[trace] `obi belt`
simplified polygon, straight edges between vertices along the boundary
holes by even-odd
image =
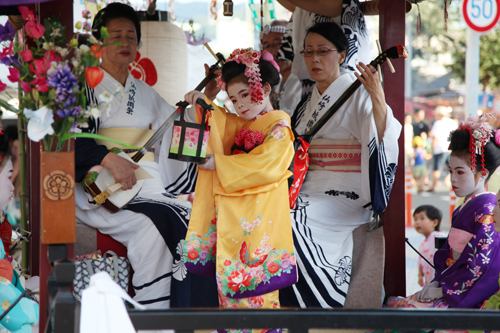
[[[344,172],[352,172],[361,173],[361,144],[355,139],[352,136],[351,139],[345,140],[313,139],[308,150],[310,166],[308,170],[313,171],[321,170],[321,171]]]

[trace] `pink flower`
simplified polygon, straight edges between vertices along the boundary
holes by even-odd
[[[20,54],[24,62],[29,62],[33,60],[33,59],[32,55],[31,50],[24,50],[26,51],[21,51]]]
[[[41,38],[44,34],[45,33],[45,29],[43,25],[39,24],[36,20],[32,20],[27,22],[25,26],[26,32],[29,36],[34,38],[37,39]]]
[[[247,274],[246,273],[243,269],[240,270],[231,272],[231,273],[228,279],[228,288],[234,291],[239,291],[240,288],[244,287],[248,287],[251,283],[251,276]]]
[[[6,89],[7,85],[0,80],[0,92],[2,92]]]
[[[18,6],[18,9],[22,16],[25,21],[30,21],[35,19],[33,12],[30,10],[29,10],[27,6]]]
[[[241,226],[243,229],[248,230],[250,226],[250,223],[246,221],[242,223]]]
[[[10,80],[10,81],[14,83],[14,82],[18,82],[20,77],[18,69],[11,67],[9,67],[9,69],[10,75],[6,77]]]
[[[263,271],[263,267],[261,266],[256,266],[258,267],[253,267],[250,272],[250,275],[254,278],[258,280],[261,280],[264,273]]]
[[[29,83],[24,81],[21,81],[21,87],[24,91],[28,93],[31,92],[31,87]]]
[[[290,258],[290,254],[287,252],[286,252],[281,255],[282,259],[289,259]]]
[[[4,48],[3,49],[0,53],[0,59],[1,59],[7,56],[11,56],[12,55],[13,43],[11,42],[8,47]]]
[[[47,80],[44,78],[38,78],[30,82],[30,84],[36,86],[39,91],[42,92],[48,92],[49,87],[48,84]]]
[[[473,282],[470,280],[469,280],[465,282],[465,286],[468,287],[472,286]]]

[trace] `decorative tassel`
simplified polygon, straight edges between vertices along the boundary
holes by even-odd
[[[447,33],[447,27],[448,11],[447,9],[448,5],[448,0],[444,0],[444,4],[445,6],[444,10],[444,14],[445,24],[444,29]],[[451,4],[451,0],[450,0],[450,4]]]
[[[377,229],[384,225],[384,214],[382,213],[374,213],[373,216],[373,218],[369,225],[368,225],[366,230],[369,232]]]

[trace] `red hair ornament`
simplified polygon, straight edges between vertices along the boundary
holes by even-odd
[[[476,161],[477,155],[481,155],[481,171],[483,176],[487,176],[487,171],[484,162],[484,148],[485,146],[493,136],[491,127],[489,123],[489,117],[484,117],[470,116],[463,122],[462,122],[458,128],[450,133],[448,141],[451,141],[452,134],[457,130],[467,130],[469,133],[469,151],[471,155],[471,171],[476,175],[477,166]],[[497,130],[495,133],[495,142],[500,146],[500,135]]]

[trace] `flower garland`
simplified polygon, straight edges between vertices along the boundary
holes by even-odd
[[[469,151],[471,154],[471,170],[475,175],[477,166],[476,161],[477,154],[481,154],[481,159],[482,173],[484,177],[487,173],[484,162],[484,147],[489,141],[492,136],[493,138],[492,129],[486,117],[469,116],[464,123],[463,121],[460,125],[456,130],[450,132],[448,139],[448,141],[451,141],[451,138],[454,132],[458,130],[467,130],[470,136],[469,145]],[[495,133],[495,140],[497,135],[497,130]]]
[[[273,57],[271,53],[265,50],[261,52],[250,48],[244,49],[235,49],[225,62],[235,61],[239,64],[246,64],[245,75],[248,79],[251,95],[251,101],[257,104],[262,104],[263,97],[264,91],[263,93],[262,81],[260,73],[259,64],[260,59],[268,61],[274,66],[279,73],[280,69]],[[218,85],[222,90],[227,91],[226,82],[223,81],[220,73],[216,79]]]
[[[251,100],[257,104],[261,104],[263,99],[263,90],[261,82],[262,81],[258,64],[261,57],[261,52],[250,48],[244,49],[235,49],[226,61],[226,63],[233,61],[237,63],[246,65],[245,75],[248,79],[251,95]],[[226,90],[226,83],[222,79],[220,74],[217,79],[217,83],[222,90]]]

